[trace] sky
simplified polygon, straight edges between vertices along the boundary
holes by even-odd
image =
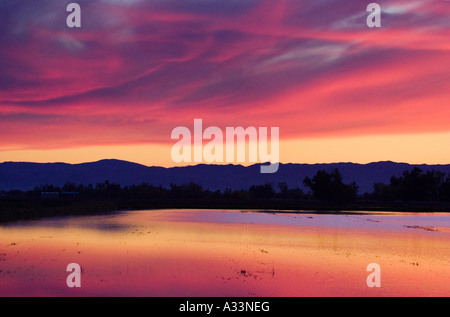
[[[149,0],[78,0],[81,10],[81,28],[69,28],[66,24],[68,0],[0,0],[0,161],[60,162],[77,163],[113,158],[127,160],[147,165],[173,166],[187,163],[173,163],[171,131],[180,125],[193,129],[194,118],[202,118],[204,126],[231,127],[280,127],[280,161],[286,163],[369,162],[387,160],[412,163],[450,164],[450,1],[440,0],[405,1],[401,0],[378,1],[382,10],[380,28],[369,28],[366,23],[368,1],[354,0]]]

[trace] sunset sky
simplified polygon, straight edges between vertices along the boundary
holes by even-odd
[[[204,126],[280,127],[280,158],[283,163],[367,162],[388,160],[412,163],[449,164],[450,158],[450,0],[403,0],[377,1],[382,7],[381,28],[368,28],[366,24],[368,0],[307,0],[77,0],[81,7],[81,28],[68,28],[66,6],[73,1],[53,0],[0,0],[0,161],[64,162],[77,163],[109,158],[123,159],[148,165],[175,166],[170,155],[172,146],[171,131],[180,125],[193,129],[194,118],[202,118]]]

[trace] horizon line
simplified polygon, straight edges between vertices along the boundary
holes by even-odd
[[[145,167],[155,167],[168,169],[177,168],[191,167],[202,166],[225,166],[248,167],[260,166],[271,163],[267,162],[253,163],[248,165],[228,163],[219,164],[215,163],[200,163],[192,165],[171,166],[167,167],[158,165],[147,165],[131,161],[120,159],[111,158],[109,159],[103,159],[92,161],[83,162],[77,163],[70,163],[58,161],[56,162],[43,162],[21,161],[6,161],[0,162],[0,164],[12,163],[37,164],[62,164],[75,166],[76,165],[91,164],[103,162],[108,161],[112,161],[128,163],[138,165]],[[347,161],[330,162],[326,163],[322,162],[312,163],[288,162],[287,163],[279,162],[280,165],[326,165],[343,164],[366,165],[380,163],[406,164],[413,166],[443,166],[450,165],[450,162],[446,164],[413,163],[392,161],[393,160],[383,160],[379,161],[373,161],[366,163],[362,163]]]

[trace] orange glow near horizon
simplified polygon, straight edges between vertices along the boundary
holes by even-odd
[[[450,133],[436,133],[432,134],[407,135],[367,136],[340,138],[315,138],[280,140],[280,163],[327,163],[350,162],[362,164],[381,161],[390,161],[414,164],[449,164],[450,148],[443,144],[450,144]],[[148,166],[160,166],[165,167],[195,165],[199,163],[174,163],[171,158],[171,149],[176,140],[171,144],[148,144],[80,147],[43,150],[4,150],[0,152],[1,161],[49,163],[60,162],[74,164],[97,161],[104,159],[117,159],[137,163]],[[254,163],[234,163],[236,164],[249,165]],[[214,164],[230,164],[226,163],[212,163]]]

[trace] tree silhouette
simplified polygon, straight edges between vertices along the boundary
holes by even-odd
[[[450,176],[447,176],[446,180],[441,186],[440,193],[440,197],[441,199],[446,201],[450,201]]]
[[[445,181],[445,174],[441,172],[432,170],[425,173],[419,168],[417,167],[410,171],[404,171],[400,177],[392,176],[389,185],[379,184],[374,184],[374,198],[382,200],[392,200],[415,201],[446,200],[446,194],[448,179]]]
[[[249,195],[251,199],[269,199],[273,197],[275,193],[275,192],[271,184],[266,184],[264,185],[254,185],[250,187],[249,191]]]
[[[357,196],[357,191],[358,187],[354,182],[348,185],[343,183],[342,176],[338,169],[334,169],[331,173],[329,173],[323,170],[319,170],[313,178],[306,177],[304,180],[304,185],[310,188],[315,198],[324,201],[347,202],[351,202],[356,200]]]

